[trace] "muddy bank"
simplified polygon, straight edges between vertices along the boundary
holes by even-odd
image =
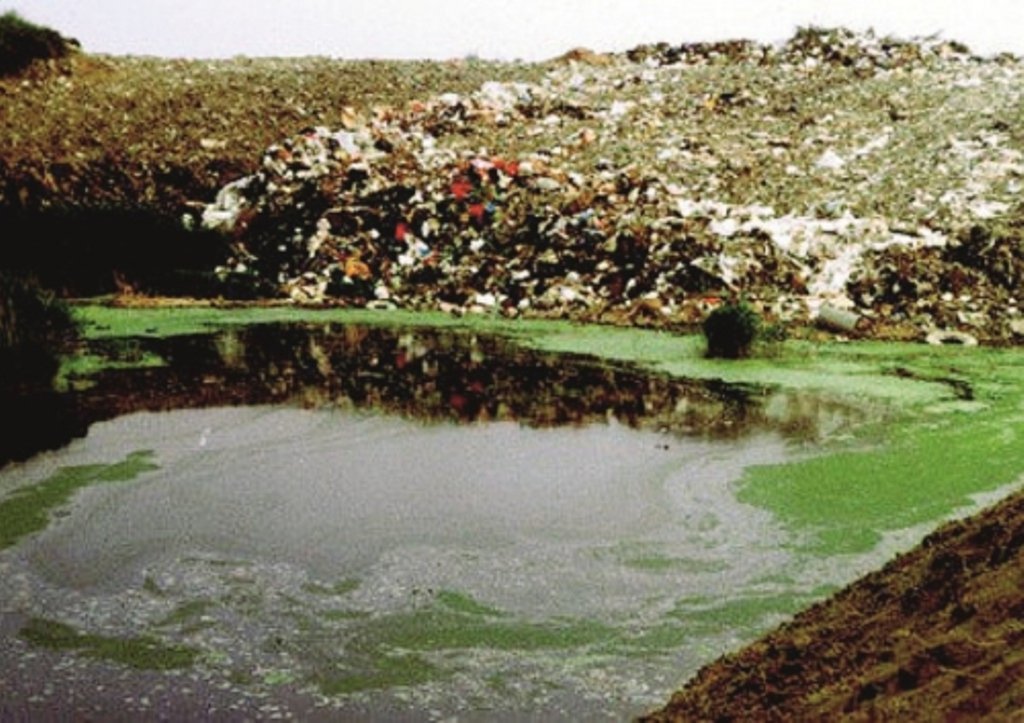
[[[1024,576],[1024,494],[1017,494],[972,519],[948,524],[924,540],[918,548],[865,577],[826,602],[816,605],[753,645],[703,668],[663,709],[644,718],[649,721],[833,719],[841,716],[909,720],[929,720],[939,718],[1010,719],[1020,714],[1024,701],[1024,658],[1021,654]]]

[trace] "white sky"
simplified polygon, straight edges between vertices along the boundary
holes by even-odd
[[[788,38],[796,27],[805,25],[844,26],[909,37],[941,33],[941,37],[963,41],[980,54],[1010,51],[1024,56],[1024,0],[522,0],[374,0],[366,3],[349,0],[0,0],[0,10],[14,9],[27,18],[79,39],[90,52],[195,57],[326,55],[353,58],[453,58],[473,54],[486,58],[533,60],[551,57],[578,45],[598,50],[624,50],[644,42],[666,41],[672,43],[737,38],[774,42]]]

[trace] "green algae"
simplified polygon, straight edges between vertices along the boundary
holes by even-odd
[[[1019,479],[1024,469],[1024,424],[1006,422],[1007,426],[984,423],[943,430],[927,429],[910,439],[899,440],[883,448],[869,451],[838,453],[781,466],[748,469],[738,495],[739,500],[769,509],[792,528],[816,533],[808,543],[828,554],[868,550],[879,540],[882,531],[900,529],[943,518],[970,503],[972,495],[1002,487]]]
[[[543,351],[590,355],[612,362],[626,362],[679,377],[808,390],[912,404],[941,401],[949,394],[942,384],[919,379],[897,377],[884,367],[887,362],[898,363],[902,358],[920,353],[921,345],[878,343],[839,344],[792,341],[775,344],[771,357],[736,360],[706,359],[702,337],[665,331],[581,324],[550,320],[510,320],[488,315],[451,316],[437,312],[387,311],[285,307],[218,309],[212,307],[127,309],[85,304],[74,309],[86,337],[94,339],[139,336],[172,336],[184,334],[212,333],[232,326],[277,323],[363,324],[391,328],[414,328],[457,329],[505,336],[528,348]]]
[[[1019,352],[1012,350],[938,350],[926,356],[915,350],[900,357],[904,371],[920,378],[950,376],[969,382],[977,404],[969,407],[925,406],[887,425],[885,442],[863,450],[847,450],[787,464],[747,469],[739,488],[738,499],[770,510],[791,529],[804,535],[801,543],[822,554],[852,553],[870,549],[887,532],[944,519],[972,503],[972,496],[1009,486],[1024,479],[1024,414],[1021,409],[1024,385]]]
[[[210,333],[232,327],[260,324],[295,323],[322,324],[360,324],[384,327],[461,328],[484,332],[519,334],[524,332],[543,333],[565,323],[533,320],[512,322],[494,316],[476,315],[458,317],[438,312],[416,312],[355,309],[320,309],[291,306],[253,307],[243,308],[184,307],[129,309],[89,304],[73,307],[74,317],[81,323],[83,336],[90,339],[104,339],[126,337],[166,337]]]
[[[430,605],[415,610],[362,617],[338,616],[346,622],[342,655],[326,660],[307,678],[325,694],[334,695],[444,680],[458,673],[457,661],[465,658],[465,651],[486,650],[512,654],[549,653],[571,656],[617,656],[648,659],[651,655],[665,655],[693,642],[695,637],[741,634],[751,636],[828,594],[832,588],[820,588],[807,593],[757,593],[724,602],[710,597],[693,597],[682,601],[659,621],[639,627],[575,618],[556,618],[538,621],[522,619],[484,604],[459,591],[437,592]],[[499,689],[504,679],[494,678]]]
[[[22,488],[16,489],[0,501],[0,550],[14,545],[25,536],[46,528],[50,521],[50,512],[66,504],[77,490],[95,484],[132,481],[143,473],[160,469],[152,461],[154,454],[150,451],[138,451],[128,455],[124,460],[111,464],[97,464],[63,467],[44,481]]]
[[[148,352],[140,354],[138,358],[128,360],[113,358],[95,354],[82,354],[63,357],[53,383],[54,389],[58,391],[64,391],[78,387],[90,377],[105,371],[152,368],[167,366],[167,362],[161,356]]]
[[[155,624],[159,627],[177,626],[187,623],[192,623],[195,619],[200,617],[213,607],[213,602],[206,600],[193,600],[181,604],[174,609],[166,616]]]
[[[357,633],[361,637],[390,649],[429,651],[461,649],[489,649],[509,651],[529,651],[547,649],[567,649],[607,643],[615,639],[615,628],[594,621],[570,619],[558,619],[547,621],[519,621],[496,616],[457,612],[438,606],[412,612],[394,614],[368,620]]]
[[[698,559],[668,555],[661,551],[658,545],[645,542],[623,541],[608,550],[597,553],[599,557],[609,557],[617,563],[634,570],[656,574],[679,572],[691,574],[706,574],[722,572],[728,569],[728,565],[720,561]]]
[[[654,554],[639,556],[622,559],[622,564],[633,569],[651,573],[683,572],[693,574],[701,574],[722,572],[729,568],[726,564],[719,562],[699,560]]]
[[[45,618],[33,617],[21,629],[19,635],[32,645],[53,650],[72,651],[83,656],[110,661],[140,670],[169,670],[191,667],[200,653],[192,647],[165,644],[155,638],[147,636],[128,638],[116,638],[84,633],[76,630],[71,626]]]
[[[374,667],[370,670],[357,672],[337,671],[322,672],[315,676],[312,681],[325,696],[344,695],[370,690],[385,689],[402,686],[412,686],[451,677],[450,673],[427,661],[422,655],[406,653],[389,654],[376,658]]]
[[[860,553],[873,547],[886,532],[944,519],[972,502],[972,496],[1012,484],[1024,477],[1024,377],[1019,350],[973,349],[890,343],[820,344],[787,341],[779,358],[719,361],[701,358],[697,339],[623,329],[575,328],[542,336],[535,345],[545,350],[592,354],[605,358],[628,360],[678,376],[721,379],[728,382],[813,390],[843,398],[881,404],[880,421],[862,426],[846,444],[828,446],[819,457],[747,470],[739,486],[739,500],[771,511],[818,554]],[[961,399],[966,391],[973,399]]]
[[[189,308],[122,309],[96,305],[77,306],[74,311],[88,339],[134,336],[167,336],[213,332],[233,326],[271,323],[362,324],[382,327],[456,329],[507,336],[526,347],[541,351],[591,355],[609,361],[632,363],[679,377],[808,390],[912,404],[941,401],[948,393],[941,383],[893,375],[890,367],[921,356],[923,349],[952,356],[965,350],[898,343],[821,343],[793,340],[774,344],[772,355],[741,360],[707,359],[704,353],[704,340],[696,334],[685,335],[667,331],[582,324],[549,320],[509,320],[487,315],[452,316],[436,312],[385,311],[286,307],[220,309],[207,307]]]
[[[320,613],[323,618],[330,621],[340,621],[361,620],[369,617],[370,613],[366,611],[346,609],[331,609]]]
[[[800,341],[789,341],[779,345],[777,353],[769,358],[757,357],[739,360],[708,359],[704,356],[702,341],[697,337],[647,330],[595,327],[571,327],[564,329],[554,329],[527,342],[529,346],[543,351],[594,355],[600,358],[633,363],[681,378],[715,380],[764,388],[780,388],[811,391],[853,399],[862,398],[903,405],[915,405],[939,401],[948,397],[948,391],[942,384],[918,379],[897,377],[890,373],[876,357],[859,355],[856,350],[871,344],[816,344]],[[904,344],[895,347],[914,348]]]
[[[346,578],[335,583],[331,588],[331,590],[334,595],[343,596],[351,593],[357,590],[361,586],[361,581],[357,578]]]
[[[276,323],[300,320],[314,322],[327,317],[331,312],[314,312],[307,310],[299,314],[286,307],[277,307],[258,309],[219,309],[210,307],[131,309],[92,305],[73,308],[75,317],[81,323],[84,336],[94,339],[126,337],[164,337],[208,333],[230,326],[257,323]]]
[[[684,622],[686,628],[692,633],[700,634],[744,631],[753,635],[764,631],[781,618],[790,616],[807,606],[810,602],[825,597],[831,589],[823,589],[809,593],[797,593],[787,592],[750,594],[722,601],[697,601],[692,599],[681,601],[670,615]]]
[[[558,618],[544,621],[517,620],[507,612],[485,605],[464,592],[447,590],[436,593],[430,604],[415,610],[368,616],[335,616],[331,610],[322,616],[330,620],[343,619],[347,623],[343,659],[322,667],[310,680],[326,694],[341,694],[402,685],[412,685],[449,678],[458,671],[451,665],[441,664],[434,660],[438,655],[470,650],[492,650],[505,652],[562,651],[595,647],[604,648],[616,644],[619,634],[612,626],[591,620]]]
[[[724,600],[705,596],[694,596],[682,600],[657,624],[647,626],[632,636],[624,636],[619,644],[624,655],[632,657],[644,657],[653,653],[668,652],[687,646],[697,639],[727,635],[733,638],[752,639],[770,629],[781,620],[788,618],[815,602],[822,600],[835,591],[832,586],[823,586],[807,592],[776,592],[752,593]]]
[[[497,617],[502,617],[507,614],[495,608],[480,603],[467,594],[449,590],[441,590],[434,596],[437,602],[453,612],[476,616]]]

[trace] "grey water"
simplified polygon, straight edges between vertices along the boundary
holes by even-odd
[[[103,374],[77,393],[75,405],[89,421],[85,437],[0,470],[0,497],[43,483],[62,470],[115,463],[143,451],[150,467],[132,480],[90,485],[52,515],[48,527],[0,553],[0,718],[92,716],[107,719],[318,719],[415,720],[626,719],[663,702],[689,673],[878,562],[877,554],[837,562],[802,553],[796,539],[768,513],[735,499],[744,468],[807,455],[819,437],[843,428],[857,414],[827,401],[680,382],[578,358],[537,356],[490,338],[377,330],[273,328],[203,337],[138,342],[169,361],[165,367]],[[36,646],[19,633],[35,618],[107,638],[153,639],[197,651],[194,665],[174,670],[139,670],[102,656]]]

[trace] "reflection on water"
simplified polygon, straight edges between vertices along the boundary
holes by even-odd
[[[536,428],[614,420],[627,426],[709,437],[729,438],[760,429],[778,430],[790,438],[812,439],[833,429],[851,414],[851,410],[815,397],[796,394],[770,394],[764,390],[712,382],[684,381],[579,357],[532,352],[498,337],[428,330],[404,331],[357,326],[262,325],[196,336],[92,342],[87,352],[124,362],[155,354],[169,363],[163,367],[108,371],[91,378],[96,384],[73,394],[73,414],[64,414],[54,422],[67,426],[66,440],[80,433],[91,422],[135,411],[269,403],[315,408],[350,408],[400,414],[411,419],[459,422],[514,421]]]

